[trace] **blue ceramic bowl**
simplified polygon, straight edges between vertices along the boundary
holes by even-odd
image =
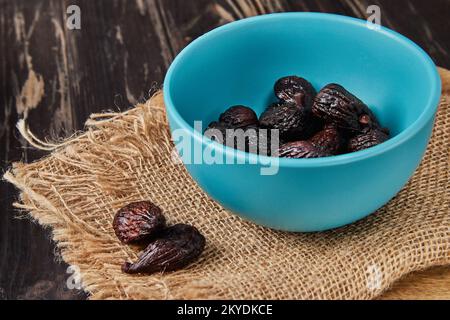
[[[411,41],[399,34],[385,28],[375,30],[368,28],[365,21],[342,16],[316,13],[284,13],[255,17],[231,23],[216,29],[195,40],[178,55],[168,71],[164,85],[164,97],[173,138],[189,172],[201,188],[224,207],[244,218],[268,227],[290,231],[320,231],[345,225],[369,215],[392,199],[408,181],[421,161],[431,134],[441,90],[440,79],[435,65],[426,53]],[[194,130],[194,121],[203,121],[203,128],[229,106],[239,104],[250,106],[259,114],[274,99],[273,84],[280,77],[293,74],[301,76],[311,81],[317,90],[332,82],[341,84],[368,104],[385,127],[391,128],[392,138],[378,146],[355,153],[316,159],[282,159],[263,157],[235,150],[203,138],[201,129]],[[209,164],[200,158],[203,152],[231,162],[245,161],[245,164]],[[275,175],[260,174],[271,165],[278,170]]]

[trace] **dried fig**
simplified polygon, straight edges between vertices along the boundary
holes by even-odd
[[[343,139],[341,134],[338,129],[335,125],[325,125],[324,129],[315,134],[309,141],[313,145],[318,149],[323,151],[334,155],[338,154],[342,147]]]
[[[297,106],[296,104],[290,103],[274,103],[267,108],[261,115],[259,120],[261,128],[278,129],[279,131],[280,138],[286,140],[303,139],[309,125],[308,123],[310,119],[310,113],[306,110]]]
[[[250,126],[245,128],[245,151],[247,152],[256,153],[260,155],[270,156],[273,149],[277,150],[281,142],[277,134],[276,136],[270,129],[261,128],[254,126]]]
[[[137,262],[133,263],[125,262],[122,267],[123,272],[132,274],[137,273],[145,273],[149,274],[157,272],[170,271],[180,269],[192,262],[201,254],[205,246],[205,238],[195,227],[183,224],[176,224],[164,230],[160,237],[153,242],[149,244],[140,256]]]
[[[231,107],[221,114],[218,121],[228,128],[241,128],[246,127],[252,125],[258,125],[258,118],[255,112],[251,109],[245,106],[238,105]]]
[[[329,84],[322,89],[317,95],[312,108],[312,112],[318,117],[329,123],[334,123],[339,127],[345,129],[349,129],[360,133],[365,127],[374,128],[379,128],[380,126],[378,121],[375,116],[367,106],[360,100],[341,86],[337,84]]]
[[[305,79],[300,77],[294,76],[289,76],[278,79],[274,86],[274,91],[276,96],[282,101],[295,104],[308,110],[312,110],[311,109],[316,92],[312,85]]]
[[[204,133],[204,135],[213,140],[221,144],[225,144],[226,138],[226,134],[227,126],[222,123],[215,121],[214,121],[209,124]]]
[[[226,145],[234,148],[239,150],[254,153],[259,153],[261,149],[266,148],[270,143],[270,137],[265,130],[260,132],[260,128],[256,126],[252,125],[241,129],[236,129],[231,131],[227,131],[228,137],[227,135]],[[270,150],[270,147],[267,148]]]
[[[382,129],[374,129],[364,133],[356,136],[349,140],[347,148],[349,152],[354,152],[366,149],[372,147],[381,143],[389,139],[389,131],[384,128]]]
[[[113,221],[113,227],[116,235],[121,242],[126,243],[136,243],[150,238],[162,230],[166,225],[166,221],[161,209],[150,201],[142,201],[131,203],[120,209],[116,214]]]
[[[251,125],[243,128],[226,128],[222,123],[216,122],[212,122],[208,127],[204,134],[211,139],[217,142],[242,151],[255,153],[259,153],[259,150],[270,150],[270,135],[263,131],[260,132],[260,128],[255,125]]]
[[[279,149],[278,153],[279,157],[288,158],[316,158],[330,156],[331,154],[323,150],[316,148],[314,145],[307,141],[298,141],[294,142],[290,142],[282,145]]]

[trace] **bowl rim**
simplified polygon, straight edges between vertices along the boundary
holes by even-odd
[[[326,157],[309,159],[299,159],[277,158],[279,167],[319,167],[345,164],[362,160],[382,154],[400,145],[412,137],[423,128],[436,113],[441,94],[441,80],[436,66],[431,58],[424,50],[411,40],[397,32],[383,26],[370,32],[378,32],[393,39],[403,45],[422,60],[425,66],[431,86],[430,95],[422,112],[414,122],[394,137],[376,146],[360,151],[345,154]],[[272,13],[238,20],[216,28],[202,35],[193,41],[177,55],[167,71],[163,85],[163,94],[167,111],[178,124],[182,128],[188,131],[194,139],[201,143],[205,147],[204,135],[195,130],[192,125],[186,122],[178,111],[172,99],[170,84],[178,65],[182,62],[185,56],[203,43],[225,32],[251,24],[295,17],[303,19],[321,19],[367,28],[367,21],[361,19],[335,14],[312,12],[289,12],[285,13]],[[275,158],[267,156],[259,155],[235,149],[209,140],[208,147],[213,147],[215,151],[237,160],[246,163],[268,164]]]

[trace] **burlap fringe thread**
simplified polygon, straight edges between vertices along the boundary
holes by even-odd
[[[27,129],[24,123],[19,124],[20,131],[38,147],[54,150],[49,156],[30,164],[16,163],[3,177],[21,190],[18,206],[43,225],[52,227],[54,239],[65,261],[80,268],[84,287],[91,295],[91,299],[188,299],[207,298],[250,299],[370,299],[378,296],[400,277],[413,271],[450,263],[449,143],[450,131],[449,92],[445,90],[437,117],[433,137],[421,166],[406,187],[389,203],[370,217],[349,226],[328,232],[308,234],[285,233],[266,229],[244,221],[226,211],[206,196],[191,179],[181,164],[174,161],[162,96],[158,94],[146,103],[120,114],[95,114],[86,122],[86,133],[72,138],[60,145],[39,141]],[[207,237],[207,247],[200,260],[185,270],[149,276],[132,276],[121,273],[120,266],[123,261],[136,259],[139,248],[122,246],[114,235],[111,225],[114,212],[126,203],[142,199],[150,199],[162,207],[168,216],[169,223],[184,222],[196,225]],[[450,77],[442,72],[444,87],[449,89]]]

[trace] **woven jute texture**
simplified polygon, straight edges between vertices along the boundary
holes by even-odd
[[[182,165],[174,161],[162,96],[158,94],[149,101],[121,114],[92,115],[86,125],[86,132],[65,142],[47,157],[32,164],[15,163],[5,177],[21,190],[18,206],[43,225],[52,227],[55,240],[65,261],[80,268],[84,289],[91,293],[91,299],[185,299],[208,298],[250,299],[370,299],[378,296],[396,280],[412,271],[450,263],[450,208],[449,185],[450,98],[445,91],[437,115],[433,136],[421,165],[411,180],[397,196],[377,212],[354,224],[328,232],[303,234],[274,231],[242,220],[208,198],[190,177]],[[126,260],[135,260],[140,248],[121,245],[113,233],[112,220],[115,212],[126,203],[148,198],[162,207],[170,223],[183,222],[195,225],[207,238],[206,249],[199,260],[184,270],[148,276],[132,276],[121,273],[120,266]]]

